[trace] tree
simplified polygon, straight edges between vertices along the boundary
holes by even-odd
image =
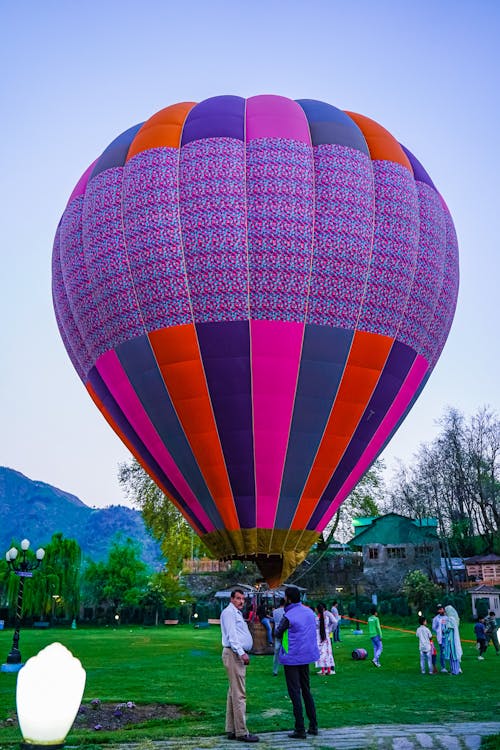
[[[147,584],[147,578],[146,565],[140,560],[140,551],[137,544],[128,537],[123,543],[119,537],[112,542],[107,561],[96,563],[92,561],[88,563],[83,575],[84,589],[84,598],[88,603],[97,604],[112,604],[116,614],[125,606],[133,606],[139,603]]]
[[[318,545],[320,549],[328,548],[330,541],[337,535],[342,541],[346,541],[352,537],[352,521],[354,517],[379,516],[384,490],[383,472],[385,468],[383,461],[377,459],[338,509],[323,533]]]
[[[440,535],[451,554],[467,556],[480,552],[493,551],[500,547],[500,422],[494,412],[484,407],[468,420],[456,409],[448,408],[439,422],[441,430],[436,439],[429,444],[421,445],[413,463],[410,467],[401,466],[393,484],[389,506],[393,509],[416,518],[431,516],[438,518]]]
[[[72,619],[77,616],[79,610],[80,592],[81,550],[77,540],[65,538],[62,533],[57,533],[52,536],[50,543],[46,545],[43,563],[37,575],[36,585],[33,592],[32,610],[43,618],[56,611],[67,619]]]
[[[45,555],[42,565],[34,572],[33,577],[26,578],[23,593],[23,616],[36,617],[44,619],[55,613],[56,607],[60,616],[70,619],[77,616],[79,608],[81,550],[75,539],[64,538],[63,533],[55,533],[45,548]],[[15,608],[19,586],[19,577],[11,574],[7,586],[7,595],[11,612]],[[34,558],[33,550],[28,550],[28,557]]]
[[[429,579],[422,571],[417,569],[409,572],[405,577],[403,582],[402,591],[407,597],[410,603],[414,604],[417,609],[422,612],[429,608],[434,607],[440,596],[440,588]]]
[[[149,476],[138,462],[134,459],[130,464],[121,464],[119,472],[119,481],[129,499],[140,508],[146,525],[153,537],[159,541],[161,549],[166,561],[166,571],[175,578],[181,573],[184,559],[195,556],[212,556],[174,505]]]

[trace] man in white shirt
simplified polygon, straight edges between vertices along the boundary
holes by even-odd
[[[245,684],[246,668],[250,660],[247,652],[251,650],[253,641],[246,622],[243,618],[242,611],[245,600],[245,593],[240,589],[234,589],[231,593],[229,605],[223,610],[220,617],[223,650],[222,659],[228,675],[229,685],[227,696],[226,715],[226,730],[228,738],[248,742],[259,742],[259,737],[249,733],[246,724],[246,688]]]

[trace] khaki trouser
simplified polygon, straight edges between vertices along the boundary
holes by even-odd
[[[226,732],[230,733],[234,732],[237,736],[243,736],[248,734],[246,723],[246,691],[245,687],[246,667],[237,654],[233,652],[230,648],[224,647],[222,655],[222,659],[228,675],[229,685],[227,696],[226,715],[226,723],[225,728]]]

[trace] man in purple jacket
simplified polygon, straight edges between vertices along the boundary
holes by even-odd
[[[283,664],[289,697],[292,702],[295,721],[295,730],[287,736],[297,739],[303,739],[307,737],[305,728],[302,704],[302,699],[309,722],[308,735],[318,735],[318,728],[315,705],[310,689],[309,670],[309,663],[319,660],[319,650],[317,645],[315,616],[312,610],[300,603],[300,593],[298,588],[291,586],[285,589],[285,613],[275,633],[275,637],[283,639],[279,655],[279,662]]]

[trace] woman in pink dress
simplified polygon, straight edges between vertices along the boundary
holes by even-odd
[[[332,650],[331,635],[335,629],[337,624],[337,620],[327,608],[324,603],[319,603],[316,608],[317,613],[316,624],[317,641],[320,653],[320,658],[314,665],[319,669],[318,674],[325,675],[335,674],[335,664]]]

